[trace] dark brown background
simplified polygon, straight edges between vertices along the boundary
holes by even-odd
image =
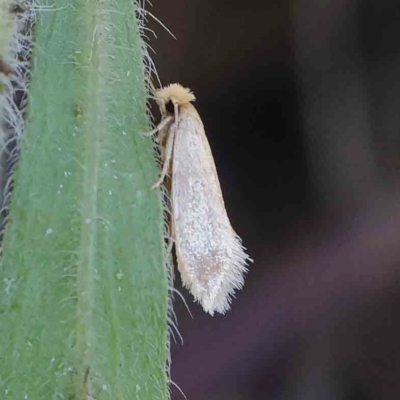
[[[334,400],[400,399],[400,192],[397,187],[400,164],[400,8],[397,0],[337,0],[333,1],[301,0],[240,1],[236,0],[153,0],[153,7],[147,8],[175,33],[177,41],[149,17],[149,25],[158,35],[149,42],[156,52],[153,57],[163,84],[178,82],[193,89],[197,97],[196,106],[202,116],[214,155],[231,221],[254,259],[244,288],[238,295],[228,315],[211,317],[203,313],[176,279],[176,285],[185,297],[194,317],[190,318],[181,300],[175,299],[175,308],[184,342],[172,345],[172,378],[190,400]],[[179,391],[172,388],[172,400],[184,399]]]

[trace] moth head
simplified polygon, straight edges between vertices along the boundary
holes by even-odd
[[[181,106],[189,103],[195,101],[195,97],[193,93],[190,89],[184,87],[179,84],[171,84],[160,89],[155,92],[155,96],[157,100],[160,104],[165,109],[168,114],[174,114],[174,109],[175,105]]]

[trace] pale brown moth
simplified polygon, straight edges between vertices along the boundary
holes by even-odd
[[[183,283],[207,312],[212,315],[216,312],[225,313],[229,308],[234,291],[243,287],[246,266],[251,259],[245,252],[240,239],[231,226],[226,210],[214,161],[201,118],[192,103],[195,99],[192,92],[178,84],[172,84],[154,92],[159,105],[163,118],[157,127],[146,135],[152,135],[161,131],[160,142],[166,142],[162,152],[163,158],[163,165],[160,177],[151,188],[161,185],[168,172],[171,171],[171,232],[175,244],[178,267]]]

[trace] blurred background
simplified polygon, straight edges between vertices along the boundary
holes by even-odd
[[[147,8],[177,36],[176,41],[149,16],[149,27],[155,31],[157,39],[150,36],[153,58],[163,85],[178,82],[193,89],[215,159],[230,219],[254,260],[243,290],[238,292],[229,314],[211,317],[203,312],[176,278],[176,286],[186,299],[194,318],[190,317],[182,301],[177,296],[174,305],[184,343],[172,344],[172,379],[190,400],[332,400],[400,399],[400,38],[400,9],[398,0],[336,0],[332,1],[292,0],[245,1],[241,0],[153,0],[153,6]],[[172,386],[172,400],[185,399],[178,389]]]

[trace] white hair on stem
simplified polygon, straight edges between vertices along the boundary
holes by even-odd
[[[178,386],[171,380],[170,373],[171,361],[170,344],[172,339],[176,342],[174,333],[175,331],[183,344],[183,339],[178,329],[178,322],[173,307],[174,294],[177,293],[183,300],[186,307],[188,307],[182,295],[173,286],[174,276],[172,253],[170,244],[172,236],[170,232],[170,219],[171,215],[170,206],[170,195],[165,185],[160,186],[164,207],[164,229],[165,249],[164,258],[168,281],[168,310],[167,314],[168,328],[167,348],[168,356],[166,370],[170,386]],[[148,95],[147,101],[155,96],[156,89],[153,83],[153,77],[160,88],[162,85],[154,63],[148,51],[155,52],[147,42],[149,40],[146,33],[150,33],[156,37],[155,32],[146,27],[149,16],[160,24],[172,37],[176,39],[170,30],[157,18],[146,9],[147,5],[153,6],[148,0],[136,0],[134,4],[134,9],[139,26],[139,31],[143,41],[143,56],[145,72],[145,78]],[[154,141],[155,151],[160,155],[157,161],[159,167],[163,164],[162,155],[163,144]],[[153,122],[153,116],[149,111],[149,119]],[[185,396],[180,388],[177,389]],[[169,391],[169,399],[170,397],[170,389]]]
[[[8,210],[13,187],[13,175],[20,151],[20,144],[24,129],[24,115],[27,103],[27,96],[30,71],[29,67],[32,49],[34,22],[35,24],[36,8],[34,2],[27,0],[21,0],[13,3],[13,7],[6,11],[9,13],[7,17],[11,26],[0,55],[2,70],[0,74],[0,85],[2,89],[0,93],[0,241],[1,245],[0,252],[2,252],[2,242],[8,217]]]

